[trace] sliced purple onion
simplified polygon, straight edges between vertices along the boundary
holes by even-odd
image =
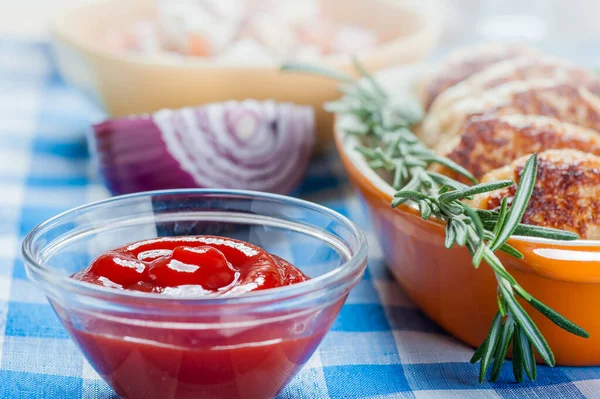
[[[108,187],[113,193],[118,194],[160,189],[185,188],[220,188],[243,189],[286,194],[298,185],[308,165],[315,138],[314,115],[311,107],[271,101],[246,100],[241,102],[233,101],[172,110],[162,110],[149,115],[109,120],[93,126],[91,146]]]

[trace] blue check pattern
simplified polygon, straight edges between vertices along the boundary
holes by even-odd
[[[82,357],[61,326],[40,291],[27,279],[20,251],[20,243],[25,234],[37,224],[64,210],[108,195],[89,164],[84,132],[90,124],[102,118],[101,112],[65,85],[52,64],[48,45],[0,39],[0,399],[36,398],[53,399],[107,399],[116,397]],[[352,292],[330,332],[306,366],[280,395],[281,399],[304,398],[335,399],[376,398],[600,398],[600,368],[556,368],[540,367],[536,383],[513,384],[511,367],[506,367],[498,383],[477,384],[477,367],[468,363],[473,350],[444,333],[414,306],[387,272],[380,251],[361,202],[349,186],[338,160],[332,155],[315,161],[299,191],[300,196],[326,205],[356,221],[367,233],[371,250],[368,268],[364,278]]]

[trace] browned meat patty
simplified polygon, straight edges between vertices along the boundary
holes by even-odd
[[[574,149],[600,155],[600,133],[593,130],[560,121],[550,117],[515,114],[517,115],[493,115],[472,117],[467,123],[462,135],[455,137],[450,140],[442,140],[436,148],[437,153],[451,159],[467,169],[478,179],[488,172],[508,164],[516,159],[526,155],[552,149]],[[436,168],[443,173],[452,175],[447,169]]]
[[[448,88],[460,82],[478,72],[497,62],[527,54],[534,54],[538,51],[522,45],[493,45],[487,44],[462,48],[450,53],[446,60],[419,85],[420,96],[424,107],[427,110],[438,95]]]
[[[490,114],[503,115],[517,114],[550,116],[565,122],[600,131],[600,97],[590,92],[589,87],[568,82],[552,80],[532,80],[511,82],[487,91],[477,96],[470,96],[458,102],[443,112],[429,113],[424,120],[419,135],[426,144],[432,147],[436,146],[443,140],[451,140],[464,132],[467,123],[471,117]]]
[[[523,218],[522,223],[556,228],[576,232],[584,239],[600,239],[600,157],[595,155],[574,150],[549,150],[539,154],[537,181],[528,207]],[[508,197],[510,201],[514,197],[516,185],[490,193],[478,194],[470,204],[475,207],[483,209],[494,210],[499,208],[502,198]],[[510,179],[519,182],[522,171],[529,156],[525,156],[516,160],[509,165],[492,171],[484,175],[483,182],[505,179]]]
[[[496,63],[476,74],[449,88],[440,94],[431,105],[429,112],[435,114],[470,96],[477,96],[486,91],[510,82],[517,81],[548,79],[567,82],[577,85],[585,85],[593,94],[600,95],[600,80],[596,74],[589,70],[563,60],[537,54],[529,54]]]

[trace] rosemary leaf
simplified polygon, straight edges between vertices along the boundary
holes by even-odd
[[[439,204],[440,204],[440,208],[447,213],[453,216],[458,216],[463,214],[464,210],[464,209],[461,203],[457,201],[452,201],[448,202],[444,201],[440,201]]]
[[[484,247],[484,253],[483,258],[487,263],[494,271],[497,275],[505,280],[512,286],[518,286],[518,284],[514,278],[508,273],[500,261],[486,244]]]
[[[562,315],[533,297],[528,301],[533,307],[545,316],[551,321],[558,326],[563,329],[575,335],[585,338],[589,338],[589,333],[585,330],[576,324],[570,321],[563,316]]]
[[[451,170],[465,177],[469,180],[475,184],[479,181],[467,170],[463,167],[447,158],[435,155],[427,159],[430,163],[436,163],[446,167]]]
[[[476,209],[476,211],[480,219],[484,222],[496,223],[498,219],[499,215],[499,213],[495,211],[488,210],[482,209]]]
[[[419,207],[421,212],[421,216],[424,220],[428,220],[431,215],[432,210],[428,203],[424,200],[420,200],[419,203]]]
[[[519,251],[517,249],[506,243],[505,243],[498,249],[509,255],[518,259],[523,259],[524,255]]]
[[[498,220],[495,225],[493,229],[493,235],[492,244],[496,238],[500,230],[504,225],[507,215],[507,207],[508,201],[507,197],[504,197],[501,202],[501,205],[498,217]]]
[[[394,197],[398,198],[402,198],[412,200],[416,202],[420,201],[418,200],[423,200],[429,198],[424,194],[420,192],[412,190],[402,190],[395,193]]]
[[[373,77],[370,73],[369,74],[356,57],[352,57],[352,61],[354,66],[359,73],[370,83],[374,90],[378,94],[385,100],[387,98],[387,94],[379,84]]]
[[[370,130],[367,124],[362,120],[354,115],[350,115],[343,119],[340,123],[339,128],[346,132],[350,134],[359,136],[368,134]]]
[[[524,367],[523,369],[524,360],[522,351],[521,346],[520,336],[521,332],[517,323],[515,326],[513,337],[512,353],[513,357],[512,361],[513,369],[513,374],[516,381],[520,383],[524,381]]]
[[[545,227],[528,225],[524,224],[519,224],[512,235],[519,236],[524,236],[535,237],[565,241],[575,240],[579,238],[577,234],[572,232]],[[481,210],[476,210],[482,222],[485,230],[493,230],[493,229],[497,222],[493,221],[495,219],[486,219],[487,216],[482,216]]]
[[[325,77],[331,78],[339,81],[353,84],[355,81],[351,76],[344,74],[338,71],[320,67],[308,64],[300,63],[284,63],[280,68],[281,71],[285,72],[289,71],[303,73],[313,75],[319,75]]]
[[[464,213],[469,219],[472,223],[475,229],[475,231],[477,235],[480,239],[483,239],[484,235],[484,228],[482,223],[477,213],[474,209],[469,206],[463,203]]]
[[[523,254],[518,251],[518,250],[507,243],[505,243],[498,249],[518,259],[522,259],[524,257]],[[490,241],[494,238],[494,235],[488,231],[485,231],[484,235],[484,239]]]
[[[516,321],[527,336],[532,345],[533,345],[544,362],[550,366],[554,366],[555,362],[554,356],[546,340],[530,317],[518,302],[512,292],[509,291],[505,284],[500,284],[500,288],[507,305],[514,317]]]
[[[488,335],[484,341],[482,343],[476,350],[472,356],[471,360],[470,358],[470,363],[473,364],[477,363],[481,358],[488,344],[488,338],[491,332],[491,331],[492,330],[488,331]]]
[[[324,108],[327,112],[338,113],[351,113],[355,115],[360,118],[364,117],[368,117],[368,113],[361,107],[359,102],[349,101],[332,101],[324,104]]]
[[[469,187],[469,186],[454,180],[444,175],[431,171],[427,171],[427,174],[435,181],[441,185],[445,185],[455,190],[459,190],[464,189]],[[487,211],[490,212],[492,211]]]
[[[357,146],[356,145],[355,150],[359,152],[366,157],[372,159],[376,157],[376,151],[371,148],[363,146]]]
[[[495,382],[498,378],[500,374],[501,368],[509,348],[514,332],[515,324],[511,314],[508,314],[502,328],[502,333],[494,355],[494,363],[490,377],[490,381]]]
[[[369,117],[374,119],[380,117],[376,112],[381,105],[379,101],[377,96],[364,89],[361,85],[354,82],[348,83],[342,83],[339,87],[340,91],[345,94],[344,98],[350,98],[357,99],[362,105],[365,109],[370,110]]]
[[[397,164],[395,169],[394,174],[392,185],[394,189],[398,190],[402,188],[402,186],[404,183],[404,179],[403,172],[404,168]]]
[[[448,221],[445,228],[446,235],[445,242],[445,247],[449,249],[453,246],[456,241],[456,232],[454,228],[454,223],[451,222],[453,221]]]
[[[468,227],[462,220],[458,219],[454,219],[454,227],[456,231],[456,242],[459,246],[463,246],[466,244],[468,233]]]
[[[521,236],[531,236],[566,241],[579,239],[579,236],[577,233],[556,229],[538,226],[535,226],[523,224],[519,224],[513,233],[514,235]]]
[[[474,267],[477,268],[479,267],[483,257],[486,245],[481,241],[474,254],[473,253],[472,262]]]
[[[527,208],[527,205],[532,194],[535,184],[537,172],[537,155],[533,154],[527,161],[522,173],[511,207],[503,224],[495,239],[490,245],[493,251],[497,250],[513,233],[518,226]]]
[[[498,288],[496,297],[497,299],[497,306],[500,313],[502,317],[505,317],[507,314],[508,313],[505,305],[504,302],[502,294]]]
[[[487,339],[486,338],[487,344],[481,354],[480,365],[479,382],[482,383],[485,379],[494,353],[500,337],[501,327],[501,315],[497,313],[492,323],[491,329]]]
[[[468,240],[467,239],[466,245],[465,245],[472,257],[475,256],[476,250],[477,250],[477,246],[472,239]],[[476,270],[478,267],[478,265],[473,267],[475,267]]]
[[[532,346],[529,340],[527,335],[521,327],[517,323],[517,328],[519,333],[518,338],[518,342],[513,343],[519,345],[519,351],[522,355],[522,365],[527,375],[532,382],[537,378],[537,373],[536,362]]]
[[[395,208],[401,205],[407,201],[409,200],[405,198],[394,198],[391,203],[391,207],[394,208]]]
[[[379,169],[384,168],[385,164],[382,160],[377,159],[377,160],[370,161],[368,164],[372,169]]]
[[[391,124],[386,127],[393,129],[401,126],[407,128],[421,121],[424,115],[424,111],[419,102],[413,99],[411,102],[409,98],[398,99],[400,98],[396,97],[390,99],[381,111],[382,115],[388,113],[393,116],[398,122],[398,126]],[[418,138],[415,142],[418,142],[423,149],[428,149]]]
[[[408,183],[405,185],[401,191],[407,191],[419,190],[421,185],[420,179],[415,175],[411,172],[411,176],[412,176]]]
[[[444,194],[440,196],[440,201],[451,201],[461,199],[472,196],[476,194],[488,192],[492,191],[510,186],[514,184],[514,182],[510,180],[501,180],[487,183],[483,183],[459,190],[452,191]]]

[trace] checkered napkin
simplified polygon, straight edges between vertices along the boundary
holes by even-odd
[[[90,123],[101,118],[101,113],[65,85],[51,62],[48,45],[0,40],[0,399],[37,398],[51,399],[114,398],[114,394],[85,361],[60,324],[42,294],[26,277],[20,251],[20,243],[25,234],[37,224],[65,209],[107,196],[90,166],[83,132]],[[536,383],[513,384],[510,364],[504,370],[499,383],[476,384],[477,367],[468,363],[472,350],[444,333],[414,307],[388,273],[362,204],[346,181],[338,159],[331,157],[315,161],[300,191],[301,196],[328,206],[354,220],[366,231],[371,249],[368,268],[364,278],[352,292],[331,330],[309,362],[281,394],[279,398],[485,398],[506,397],[565,398],[600,397],[600,368],[556,368],[540,367]]]

